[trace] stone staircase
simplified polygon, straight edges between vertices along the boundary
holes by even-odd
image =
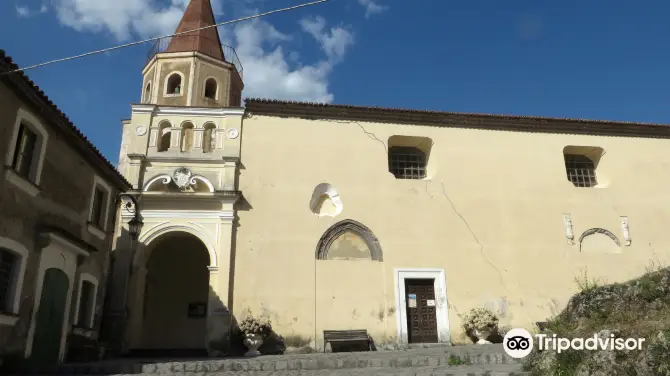
[[[418,348],[396,351],[272,355],[249,358],[194,359],[180,360],[119,359],[92,363],[60,365],[56,367],[23,369],[21,375],[162,375],[215,376],[244,376],[303,376],[311,375],[320,376],[358,375],[455,376],[523,376],[528,375],[521,371],[521,364],[504,353],[502,345],[478,345]]]

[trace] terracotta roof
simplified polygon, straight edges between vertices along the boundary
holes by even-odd
[[[91,142],[73,123],[49,98],[23,71],[0,76],[0,81],[5,83],[12,87],[17,91],[23,93],[27,97],[29,102],[42,109],[41,116],[45,117],[45,119],[50,126],[56,128],[60,135],[70,140],[75,147],[84,157],[88,161],[95,165],[106,176],[114,182],[117,188],[123,191],[130,189],[132,186],[120,173],[112,163],[102,155],[102,154]],[[0,72],[6,72],[20,68],[12,61],[10,56],[6,55],[5,51],[0,49]]]
[[[272,116],[314,119],[333,119],[349,121],[358,121],[415,125],[422,125],[457,128],[484,129],[506,131],[600,135],[657,138],[670,138],[670,127],[666,124],[643,123],[601,120],[596,120],[496,114],[466,113],[390,108],[343,105],[249,98],[245,99],[247,113]]]
[[[224,60],[223,52],[217,29],[215,27],[176,36],[172,38],[165,52],[199,52],[218,59]],[[216,24],[214,15],[210,0],[191,0],[188,5],[175,33],[180,33]]]

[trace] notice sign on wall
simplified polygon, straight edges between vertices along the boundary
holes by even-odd
[[[408,307],[411,308],[415,308],[417,307],[417,303],[416,294],[408,294]]]
[[[430,307],[434,307],[435,305],[435,300],[427,300],[427,306]]]

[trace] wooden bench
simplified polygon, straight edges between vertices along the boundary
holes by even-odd
[[[371,346],[371,340],[366,330],[324,330],[324,354],[326,350],[326,344],[331,342],[331,348],[333,343],[366,342],[369,350]]]

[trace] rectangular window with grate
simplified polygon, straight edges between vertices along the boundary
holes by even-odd
[[[389,171],[398,179],[424,179],[426,176],[426,169],[427,159],[425,153],[416,148],[408,147],[389,147],[388,157]]]
[[[567,178],[575,187],[593,187],[597,186],[596,168],[594,162],[589,158],[583,155],[573,154],[564,154]]]
[[[77,319],[78,326],[88,328],[92,328],[94,323],[93,324],[93,320],[95,289],[95,285],[91,282],[87,281],[83,281],[81,287],[80,295],[79,308]]]
[[[6,312],[10,311],[10,301],[12,293],[13,281],[16,267],[17,267],[18,256],[12,252],[0,248],[0,312]]]

